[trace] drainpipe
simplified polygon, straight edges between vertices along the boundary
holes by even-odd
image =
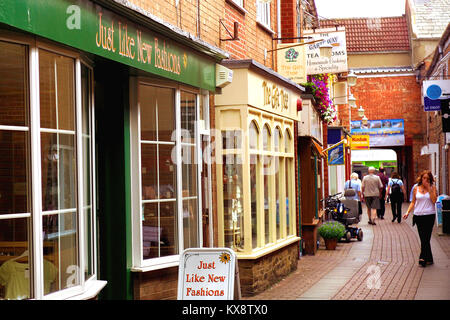
[[[442,194],[447,194],[447,158],[448,144],[445,144],[442,148]]]
[[[281,15],[280,17],[281,11],[281,3],[280,5],[281,0],[277,0],[277,28],[278,38],[281,38]]]
[[[199,38],[201,37],[200,33],[201,35],[201,28],[200,11],[200,0],[197,0],[197,37]]]

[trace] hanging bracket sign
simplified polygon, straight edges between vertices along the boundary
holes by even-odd
[[[178,278],[178,300],[234,300],[234,290],[236,258],[234,251],[228,248],[191,248],[183,251],[180,258]]]

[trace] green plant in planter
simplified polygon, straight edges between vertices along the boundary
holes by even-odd
[[[346,231],[346,230],[345,226],[341,223],[337,221],[325,221],[318,229],[319,235],[323,237],[325,239],[339,239],[343,237]]]

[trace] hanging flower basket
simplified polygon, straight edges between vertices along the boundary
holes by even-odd
[[[317,102],[321,120],[326,123],[330,124],[335,121],[337,117],[337,113],[335,108],[329,96],[328,84],[329,74],[319,74],[317,75],[309,75],[307,79],[309,82],[302,84],[305,88],[306,92],[312,93]]]

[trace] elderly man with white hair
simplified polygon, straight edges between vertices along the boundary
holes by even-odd
[[[380,198],[382,194],[383,185],[380,178],[375,174],[376,169],[373,167],[369,167],[368,172],[370,173],[363,178],[361,188],[363,201],[365,201],[367,207],[369,220],[369,224],[376,225],[375,221],[376,213],[376,209],[380,208]]]

